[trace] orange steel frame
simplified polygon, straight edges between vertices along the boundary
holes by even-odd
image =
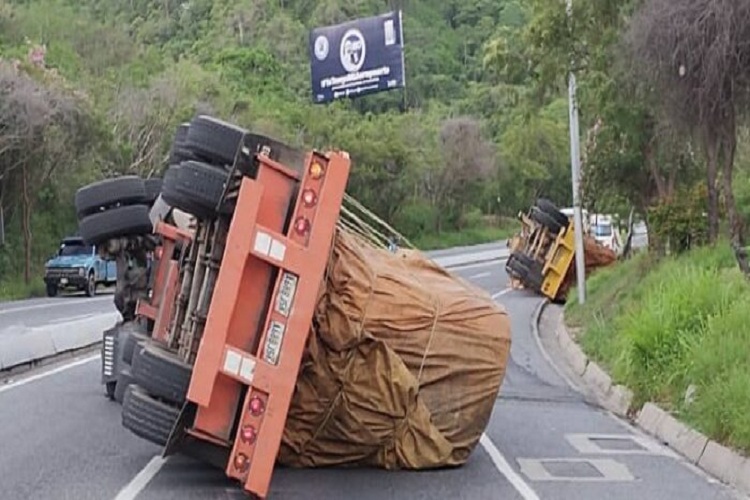
[[[169,324],[173,309],[176,294],[178,290],[179,270],[179,263],[173,258],[175,247],[178,241],[187,244],[192,238],[192,234],[188,232],[163,222],[158,222],[154,229],[154,233],[162,235],[162,242],[160,250],[161,254],[155,267],[155,277],[150,301],[139,300],[137,305],[136,314],[150,319],[154,321],[152,336],[156,341],[166,343]]]
[[[291,400],[333,241],[333,237],[350,170],[350,160],[346,153],[326,153],[312,152],[307,155],[304,172],[298,173],[262,155],[257,156],[260,165],[256,179],[243,178],[203,335],[195,362],[187,399],[198,407],[190,433],[194,437],[231,448],[225,474],[242,482],[245,490],[262,498],[267,496]],[[277,310],[276,299],[286,272],[297,278],[297,287],[286,315]],[[280,351],[276,359],[268,360],[263,356],[268,333],[271,326],[282,331]],[[298,190],[289,228],[283,231],[288,209],[298,183]],[[307,230],[302,234],[297,231],[297,220],[308,219]],[[306,190],[312,190],[318,199],[313,203],[303,197]],[[324,173],[319,177],[314,174],[321,165]]]

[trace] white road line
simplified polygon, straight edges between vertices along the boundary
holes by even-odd
[[[90,313],[78,315],[59,318],[49,321],[45,324],[52,324],[65,323],[74,321],[93,317],[99,315],[99,313]]]
[[[75,367],[100,359],[100,354],[96,354],[55,368],[14,382],[1,386],[0,387],[0,393],[22,386],[27,384],[62,372]]]
[[[148,484],[160,470],[167,461],[169,459],[156,455],[148,463],[118,494],[115,498],[115,500],[134,500],[138,495]]]
[[[462,272],[467,271],[473,269],[491,267],[501,267],[503,262],[507,261],[507,257],[505,257],[490,261],[464,264],[452,266],[444,268],[451,272]]]
[[[64,306],[69,306],[73,303],[67,299],[60,299],[60,302],[50,302],[42,304],[18,307],[0,310],[0,315],[18,312],[27,311],[44,308]],[[112,300],[111,295],[82,300],[76,303],[89,303],[98,302],[106,300]]]
[[[492,298],[496,300],[501,296],[502,296],[513,291],[515,289],[511,288],[506,288],[508,289],[505,289],[492,295]]]
[[[515,472],[502,454],[486,434],[481,434],[480,443],[490,457],[497,470],[504,476],[525,500],[540,500],[537,495],[526,482],[522,479],[520,475]]]
[[[469,280],[470,279],[478,279],[491,276],[491,272],[483,272],[470,276]]]

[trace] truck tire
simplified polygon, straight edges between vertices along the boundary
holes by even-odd
[[[530,215],[531,219],[535,221],[544,227],[546,227],[553,235],[557,236],[564,227],[550,215],[540,210],[538,207],[534,206],[532,210]]]
[[[59,290],[57,285],[51,283],[47,283],[49,284],[46,284],[46,293],[48,297],[56,297],[58,294]]]
[[[173,141],[173,146],[180,146],[180,147],[184,146],[189,131],[190,123],[188,122],[183,122],[177,127],[175,131],[175,135]]]
[[[204,163],[192,161],[188,161],[176,166],[170,166],[165,175],[162,193],[163,199],[170,205],[193,215],[199,218],[208,219],[215,217],[218,213],[226,215],[232,214],[235,202],[226,202],[217,213],[217,207],[223,195],[225,187],[229,179],[229,173],[223,169]]]
[[[87,244],[99,244],[109,239],[125,236],[148,234],[154,231],[149,216],[149,209],[144,205],[132,205],[130,206],[123,206],[87,216],[79,222],[79,233]]]
[[[118,204],[123,205],[129,205],[143,203],[146,198],[146,192],[144,182],[139,176],[123,176],[118,178],[107,179],[90,184],[79,189],[75,195],[75,206],[79,220],[88,215],[98,212],[103,208],[110,207]]]
[[[161,192],[162,186],[162,179],[157,177],[152,177],[144,180],[145,194],[145,203],[151,207],[158,197]]]
[[[105,391],[107,398],[111,400],[115,400],[117,381],[113,381],[111,382],[107,382],[105,385]]]
[[[248,133],[245,140],[245,144],[249,147],[251,154],[259,153],[262,149],[267,148],[267,153],[269,158],[290,168],[301,173],[305,167],[306,154],[303,150],[297,149],[279,141],[269,137],[253,133]]]
[[[134,381],[131,369],[129,367],[125,367],[118,372],[116,382],[113,394],[113,399],[117,402],[121,404],[124,402],[124,397],[128,388],[128,387],[132,385]]]
[[[136,383],[149,393],[154,396],[179,405],[184,404],[192,373],[192,367],[172,353],[153,343],[148,342],[141,348],[135,348],[132,359],[132,373]]]
[[[183,123],[177,127],[172,145],[170,151],[168,162],[169,165],[176,165],[184,161],[193,160],[198,159],[187,148],[185,143],[190,125],[190,123]]]
[[[122,425],[136,435],[153,443],[162,446],[166,444],[172,429],[179,416],[180,409],[159,401],[150,395],[142,388],[135,384],[130,384],[127,389],[124,396],[122,412]]]
[[[543,266],[539,262],[535,261],[530,257],[524,254],[516,254],[518,265],[522,266],[526,271],[524,276],[521,280],[527,287],[537,292],[541,290],[542,284],[544,279],[542,274]]]
[[[133,356],[137,345],[146,343],[150,337],[144,333],[132,330],[125,330],[120,332],[122,349],[122,359],[128,364],[132,364],[133,360]]]
[[[233,165],[238,150],[247,131],[242,128],[207,115],[199,115],[191,121],[185,141],[185,148],[197,156],[213,164],[223,165]]]
[[[506,264],[506,272],[511,275],[518,280],[523,281],[530,270],[519,260],[518,255],[520,254],[511,254]]]
[[[97,283],[96,280],[95,273],[93,270],[88,273],[87,280],[84,290],[87,297],[94,297],[96,294]]]
[[[543,212],[551,217],[562,226],[564,227],[569,224],[569,220],[567,216],[559,210],[555,204],[549,200],[544,198],[539,198],[536,202],[536,206]]]

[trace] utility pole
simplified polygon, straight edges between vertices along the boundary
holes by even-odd
[[[1,201],[0,204],[0,247],[4,245],[5,243],[5,234],[4,217],[4,213]]]
[[[574,72],[574,64],[573,53],[570,57],[570,68],[568,81],[570,144],[574,217],[575,245],[575,260],[576,266],[578,298],[579,304],[584,304],[586,296],[585,281],[585,260],[583,238],[583,222],[579,182],[580,178],[580,146],[579,117],[576,93],[576,78]],[[572,30],[573,13],[572,8],[572,0],[567,0],[567,16]]]

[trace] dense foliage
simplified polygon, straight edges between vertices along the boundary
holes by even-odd
[[[688,133],[701,127],[681,127],[664,107],[656,86],[646,85],[633,69],[645,55],[628,43],[640,10],[658,1],[574,0],[572,16],[568,18],[563,0],[282,0],[11,0],[0,5],[0,205],[6,225],[6,242],[0,249],[0,286],[14,276],[36,274],[61,235],[76,229],[71,205],[74,190],[87,181],[126,172],[155,176],[162,172],[175,125],[205,111],[299,146],[348,149],[356,163],[348,191],[412,239],[434,242],[437,234],[489,235],[482,230],[517,213],[541,194],[566,207],[571,197],[566,76],[572,65],[578,76],[584,163],[583,194],[589,210],[626,213],[633,207],[646,218],[652,206],[679,208],[675,200],[705,180],[705,148]],[[394,9],[404,10],[407,89],[324,105],[312,105],[309,86],[308,35],[310,28]],[[736,170],[739,212],[750,186],[742,169]],[[724,177],[732,173],[726,158]]]
[[[339,1],[193,0],[189,2],[140,0],[36,0],[7,2],[0,7],[0,114],[0,149],[0,199],[6,224],[6,241],[0,252],[0,282],[23,272],[38,273],[45,257],[54,251],[57,238],[75,229],[71,198],[76,188],[87,181],[122,173],[157,175],[165,168],[164,161],[175,126],[200,112],[208,112],[299,146],[334,147],[348,150],[356,163],[348,191],[412,238],[462,230],[471,235],[526,203],[529,192],[554,185],[540,153],[526,158],[524,140],[532,133],[554,149],[543,154],[555,159],[565,173],[564,110],[559,107],[530,131],[508,105],[506,92],[489,79],[482,65],[483,45],[499,27],[522,25],[525,13],[518,2],[412,0],[404,5],[408,89],[319,107],[310,102],[307,36],[312,27],[382,12],[399,5],[375,0]],[[75,103],[76,122],[64,128],[50,115],[19,143],[15,126],[29,117],[16,115],[14,110],[27,104],[15,89],[17,81],[34,83],[42,92],[34,98],[53,108],[58,94]],[[525,192],[519,195],[511,184],[512,170],[524,170],[528,161],[538,168],[523,183]],[[509,155],[501,155],[503,139],[509,143]],[[63,156],[49,148],[65,146]],[[36,147],[41,136],[50,147]],[[71,139],[79,149],[68,149]]]

